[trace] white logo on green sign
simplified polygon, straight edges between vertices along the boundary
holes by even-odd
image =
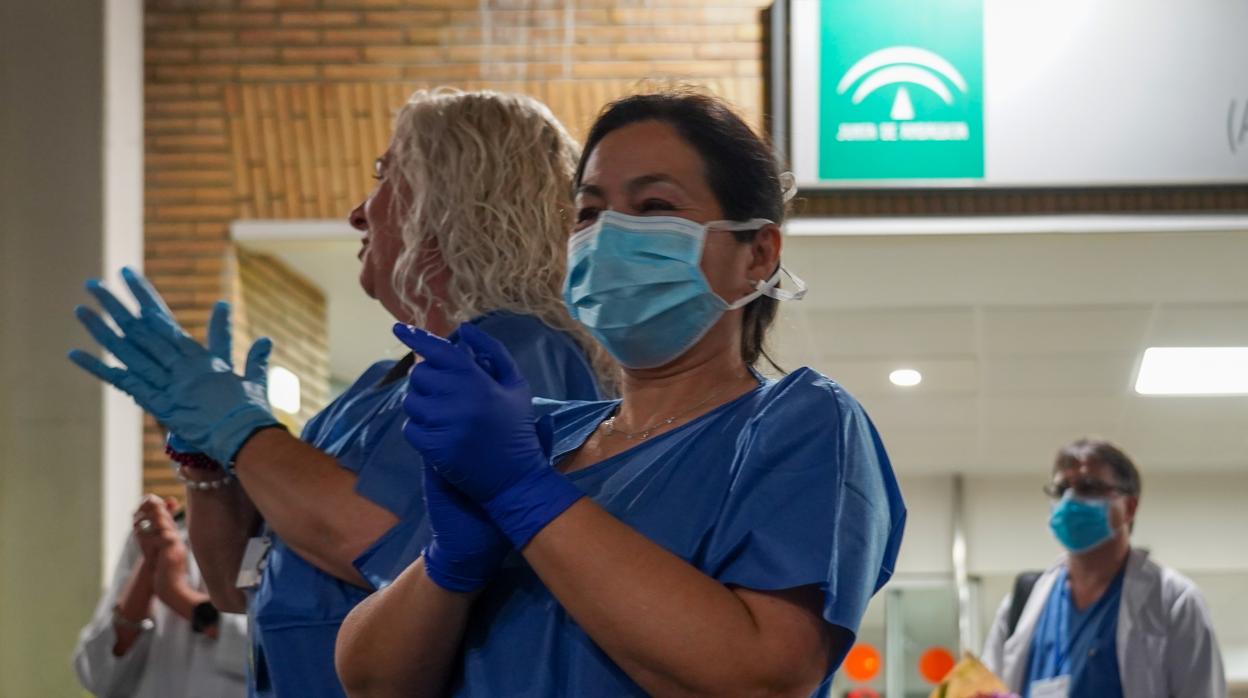
[[[830,180],[983,178],[982,51],[982,0],[823,0],[820,101],[819,178]]]

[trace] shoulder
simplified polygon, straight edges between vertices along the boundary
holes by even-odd
[[[344,403],[364,391],[377,385],[398,362],[390,359],[375,362],[362,372],[356,379],[344,392],[333,399],[330,403],[307,422],[302,431],[302,438],[307,441],[313,440],[325,421],[334,419],[339,410]]]
[[[819,407],[836,413],[861,411],[861,407],[855,398],[842,386],[831,378],[809,367],[802,367],[778,379],[770,380],[763,385],[763,399],[768,408],[802,408]]]
[[[1171,624],[1189,622],[1198,618],[1205,624],[1209,624],[1209,613],[1202,593],[1193,581],[1179,572],[1152,559],[1143,550],[1133,550],[1132,555],[1144,557],[1134,573],[1137,577],[1136,586],[1146,590],[1142,596],[1138,597],[1144,605],[1167,616]]]
[[[474,319],[470,323],[485,331],[513,351],[520,347],[525,347],[538,343],[554,344],[564,348],[573,349],[579,352],[579,348],[568,334],[550,326],[536,316],[505,311],[495,311]]]
[[[756,399],[751,424],[753,429],[791,434],[795,439],[818,435],[825,439],[865,435],[875,439],[874,428],[862,405],[842,386],[834,380],[811,368],[803,367],[779,379],[767,381],[762,387]]]
[[[553,328],[534,316],[499,311],[474,319],[472,323],[492,336],[504,346],[536,395],[560,399],[593,399],[600,395],[595,374],[580,345],[566,332]]]
[[[1150,560],[1146,564],[1155,567],[1160,581],[1160,586],[1163,600],[1172,615],[1205,608],[1205,601],[1199,587],[1188,577],[1173,569]]]
[[[376,385],[399,361],[391,359],[377,361],[370,366],[344,391],[343,395],[353,394],[360,391]]]

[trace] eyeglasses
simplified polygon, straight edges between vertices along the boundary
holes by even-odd
[[[1052,499],[1061,499],[1067,491],[1073,488],[1076,495],[1081,497],[1098,498],[1108,497],[1112,492],[1127,495],[1133,494],[1128,488],[1121,486],[1090,478],[1081,478],[1072,483],[1064,481],[1045,485],[1043,489],[1044,493]]]

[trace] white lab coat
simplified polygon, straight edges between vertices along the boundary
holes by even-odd
[[[115,568],[110,586],[98,603],[91,620],[82,630],[74,653],[73,664],[82,686],[94,695],[104,698],[243,698],[246,694],[248,645],[246,615],[221,613],[217,636],[215,640],[193,632],[190,623],[154,598],[152,602],[154,629],[142,633],[123,656],[117,658],[111,651],[117,640],[111,612],[142,553],[132,533]],[[187,576],[191,588],[204,589],[200,572],[188,547]],[[179,526],[184,542],[186,538],[185,527]]]
[[[1117,657],[1123,694],[1126,698],[1226,698],[1227,691],[1224,667],[1208,610],[1199,589],[1187,578],[1148,559],[1148,551],[1133,548],[1129,556],[1124,579],[1116,633]],[[1021,692],[1027,669],[1032,637],[1058,573],[1066,565],[1064,556],[1038,579],[1020,617],[1014,634],[1008,637],[1008,614],[1013,594],[1007,595],[999,610],[984,647],[982,660],[1012,691]]]

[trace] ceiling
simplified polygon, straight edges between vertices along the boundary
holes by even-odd
[[[1138,363],[1146,346],[1248,346],[1248,227],[1238,232],[1177,232],[938,235],[793,235],[786,241],[785,264],[809,283],[810,291],[802,302],[784,304],[771,344],[782,367],[813,366],[840,382],[865,405],[881,432],[900,473],[1031,472],[1047,466],[1059,445],[1081,435],[1096,434],[1116,440],[1147,470],[1226,470],[1248,466],[1248,397],[1141,397],[1132,390]],[[236,237],[249,248],[276,255],[321,287],[328,297],[332,372],[339,380],[349,380],[373,360],[402,353],[389,333],[390,316],[360,292],[356,279],[358,235],[334,227],[304,236],[292,221],[279,236],[236,227]],[[903,390],[888,382],[888,372],[902,367],[919,369],[924,376],[921,385]]]

